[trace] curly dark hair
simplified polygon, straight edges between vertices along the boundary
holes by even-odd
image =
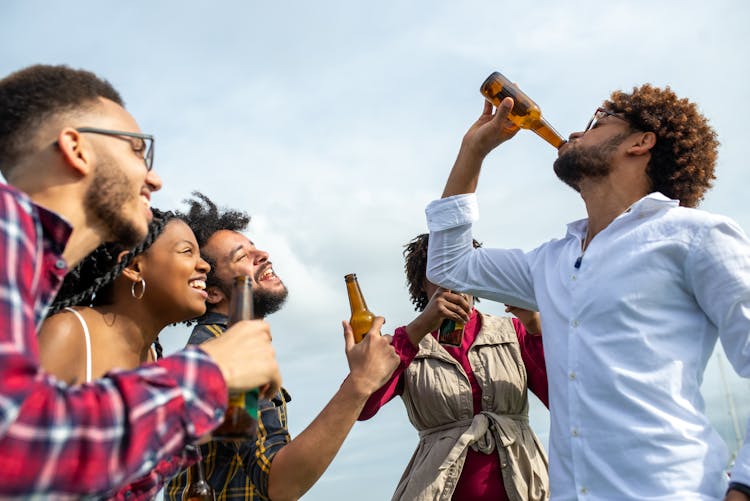
[[[194,233],[200,248],[202,257],[212,267],[207,275],[206,288],[213,286],[220,287],[221,284],[215,273],[215,260],[204,252],[204,247],[213,234],[221,230],[244,232],[247,228],[251,218],[246,212],[225,208],[219,209],[211,199],[199,191],[192,191],[193,198],[184,200],[189,207],[186,213],[178,212],[178,217],[188,224]],[[211,307],[207,302],[207,309],[206,314],[208,314]],[[186,325],[191,325],[193,321],[186,321]],[[195,320],[203,319],[204,315]]]
[[[67,307],[107,305],[112,303],[113,287],[114,282],[125,268],[131,263],[134,257],[146,251],[161,234],[168,223],[172,220],[178,218],[175,213],[151,208],[154,216],[149,226],[147,236],[139,245],[132,249],[118,262],[118,254],[127,249],[118,243],[106,243],[99,246],[67,274],[62,285],[49,310],[48,317]],[[163,350],[157,338],[154,344],[157,352],[157,358],[161,358]]]
[[[247,213],[242,211],[224,208],[220,210],[210,198],[198,191],[194,191],[191,195],[195,198],[183,200],[189,207],[187,213],[178,212],[178,217],[188,224],[194,233],[201,251],[212,235],[221,230],[240,232],[245,231],[251,219]],[[215,276],[215,260],[208,256],[202,251],[202,256],[211,266],[211,270],[208,274],[207,286],[217,286],[218,282]]]
[[[415,306],[415,311],[423,311],[427,305],[430,299],[424,291],[424,284],[426,280],[427,253],[429,238],[429,234],[424,233],[417,236],[404,246],[403,255],[405,259],[404,269],[406,274],[406,284],[408,288],[411,301]],[[474,248],[479,248],[482,244],[474,239],[473,244]],[[480,302],[476,298],[474,302]]]
[[[54,115],[86,109],[96,103],[97,98],[102,97],[124,106],[122,98],[109,82],[98,77],[93,72],[72,69],[67,66],[34,65],[10,74],[0,81],[0,171],[6,177],[26,152],[27,140],[34,135],[34,130]]]
[[[700,113],[696,105],[685,98],[681,99],[668,87],[661,89],[648,84],[636,88],[629,94],[622,91],[614,91],[609,100],[605,101],[604,107],[625,117],[634,129],[653,132],[657,137],[646,172],[651,179],[652,191],[658,191],[670,198],[679,200],[681,205],[688,207],[698,206],[715,178],[714,171],[719,143],[716,133],[710,125],[707,118]]]

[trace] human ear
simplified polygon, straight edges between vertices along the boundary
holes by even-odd
[[[93,158],[93,154],[89,143],[85,142],[84,137],[72,127],[66,127],[61,130],[55,143],[67,165],[77,172],[81,175],[85,175],[90,172]]]
[[[225,300],[228,300],[227,296],[216,286],[210,286],[206,288],[207,295],[208,293],[207,300],[208,304],[215,305],[220,303]]]
[[[641,132],[636,136],[628,149],[628,153],[635,155],[642,155],[650,153],[656,142],[656,137],[655,133],[648,131],[650,132]]]

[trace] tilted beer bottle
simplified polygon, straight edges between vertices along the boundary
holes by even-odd
[[[351,317],[349,322],[352,328],[355,342],[360,343],[371,327],[376,316],[368,310],[355,273],[345,275],[345,279],[347,290],[351,311]]]
[[[257,431],[258,407],[258,401],[259,389],[254,389],[244,393],[230,393],[228,406],[223,423],[215,429],[212,435],[214,439],[225,440],[237,440],[242,441],[255,439]],[[243,275],[234,278],[229,310],[228,327],[241,320],[251,320],[253,316],[252,280],[250,276]]]
[[[215,491],[206,480],[202,464],[202,457],[196,463],[190,466],[188,474],[189,483],[183,492],[182,501],[216,501]],[[197,448],[198,446],[192,445],[188,447],[193,447]]]
[[[480,91],[487,100],[497,107],[505,97],[512,97],[515,103],[509,114],[508,118],[519,127],[531,130],[554,147],[559,149],[566,141],[546,120],[542,115],[540,109],[536,103],[499,72],[493,72],[482,84]]]

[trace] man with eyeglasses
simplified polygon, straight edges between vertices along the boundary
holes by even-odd
[[[482,163],[487,154],[519,131],[507,118],[513,99],[505,98],[494,113],[490,103],[464,137],[457,160],[449,176],[441,200],[434,201],[425,209],[430,230],[427,279],[448,288],[541,312],[550,396],[550,488],[553,500],[583,499],[606,500],[749,500],[750,489],[750,446],[746,440],[736,459],[726,493],[727,448],[706,417],[700,387],[706,365],[718,338],[738,374],[750,377],[750,242],[735,221],[694,209],[713,182],[718,143],[715,132],[693,104],[670,91],[645,84],[629,93],[617,91],[598,109],[584,132],[574,133],[560,149],[553,168],[557,176],[583,197],[588,217],[568,225],[567,234],[526,253],[520,250],[473,248],[471,230],[478,217],[476,188]]]
[[[134,118],[126,111],[116,89],[92,73],[63,66],[36,65],[16,72],[0,80],[0,170],[8,184],[0,184],[0,452],[0,498],[67,498],[83,495],[108,498],[117,488],[149,472],[159,461],[168,460],[220,424],[226,408],[228,389],[243,390],[268,384],[272,395],[281,384],[267,324],[257,321],[238,323],[221,338],[196,348],[189,348],[132,372],[117,372],[89,384],[69,388],[40,369],[36,331],[66,272],[105,240],[134,245],[146,235],[151,213],[149,206],[151,193],[161,188],[161,181],[153,170],[153,136],[141,133]]]

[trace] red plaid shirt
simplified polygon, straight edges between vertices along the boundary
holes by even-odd
[[[133,371],[114,372],[92,383],[69,387],[42,371],[39,365],[37,329],[67,270],[62,253],[71,231],[70,226],[54,213],[36,205],[23,193],[0,183],[0,452],[0,497],[16,496],[24,499],[35,493],[57,498],[72,497],[84,494],[108,496],[128,482],[147,474],[161,461],[179,455],[184,447],[210,431],[222,421],[227,401],[227,388],[218,368],[202,350],[192,347]]]

